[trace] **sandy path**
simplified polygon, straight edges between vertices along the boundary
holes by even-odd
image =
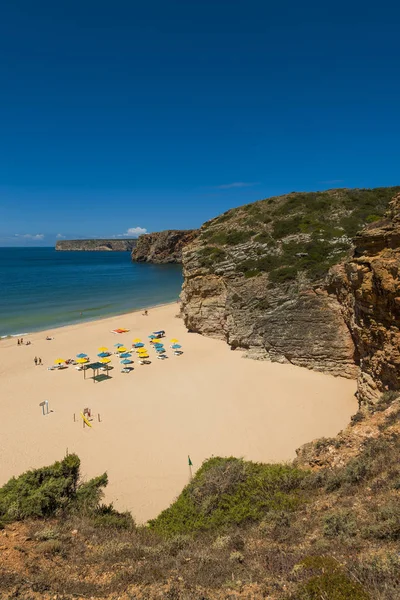
[[[291,460],[300,445],[317,437],[334,435],[348,423],[350,417],[357,409],[355,382],[308,371],[297,367],[242,359],[240,352],[231,352],[226,343],[187,333],[181,320],[175,317],[179,309],[176,303],[150,310],[149,317],[143,317],[140,312],[30,335],[31,346],[18,347],[15,340],[0,340],[0,485],[27,469],[44,465],[62,457],[67,450],[81,456],[83,474],[88,477],[107,471],[110,481],[106,496],[117,508],[130,510],[138,521],[147,520],[169,505],[188,481],[187,454],[191,456],[195,469],[210,455],[235,455],[258,461]],[[48,371],[46,367],[59,357],[70,358],[81,352],[88,353],[94,361],[100,345],[112,349],[118,341],[128,346],[136,336],[146,341],[149,333],[159,329],[166,329],[168,346],[170,338],[177,337],[183,346],[184,354],[164,361],[154,359],[150,366],[134,364],[135,370],[127,375],[121,373],[119,361],[113,360],[115,367],[110,380],[98,383],[83,378],[83,374],[70,367],[62,371]],[[82,422],[72,420],[86,406],[101,415],[102,422],[93,421],[92,429],[82,427]],[[53,412],[43,418],[39,404],[45,398]],[[109,332],[116,327],[129,327],[130,333],[117,336]],[[45,366],[34,367],[34,355],[41,357]],[[48,333],[56,338],[51,341],[44,340]]]

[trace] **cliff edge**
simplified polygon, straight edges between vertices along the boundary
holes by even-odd
[[[136,246],[137,240],[135,239],[85,239],[83,240],[63,240],[57,241],[55,249],[58,251],[131,251]]]
[[[361,371],[358,381],[358,392],[359,400],[368,404],[377,402],[383,392],[400,390],[400,282],[399,278],[400,266],[400,194],[397,194],[390,203],[385,218],[368,226],[356,235],[351,256],[341,264],[331,269],[328,280],[328,289],[337,296],[342,308],[342,314],[352,336],[356,349]]]
[[[188,244],[194,240],[197,234],[197,230],[167,230],[161,232],[151,233],[142,235],[138,238],[137,243],[132,252],[132,259],[134,262],[167,263],[182,263],[182,249]]]
[[[398,188],[338,189],[312,193],[293,193],[260,201],[231,210],[203,225],[198,236],[183,252],[184,283],[182,293],[182,315],[189,330],[225,340],[230,346],[248,349],[251,357],[290,363],[341,376],[356,377],[359,372],[359,350],[356,346],[357,341],[345,317],[341,302],[331,285],[328,289],[325,284],[329,269],[342,261],[352,248],[352,238],[368,223],[372,223],[383,216],[392,197],[400,192]]]

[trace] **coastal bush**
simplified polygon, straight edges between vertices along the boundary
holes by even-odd
[[[299,565],[300,569],[303,569],[312,573],[312,576],[304,583],[299,586],[295,595],[291,596],[291,600],[372,600],[361,584],[357,581],[351,578],[337,561],[331,557],[325,556],[311,556],[305,558]]]
[[[214,264],[223,261],[226,257],[225,251],[218,247],[214,246],[207,246],[202,248],[200,252],[199,262],[201,266],[208,268],[212,268]]]
[[[204,463],[192,481],[183,491],[176,501],[156,518],[150,522],[150,527],[157,532],[166,536],[204,531],[208,530],[217,532],[228,526],[260,521],[268,511],[287,511],[294,510],[301,504],[300,483],[307,473],[291,466],[277,464],[273,465],[254,463],[232,458],[212,458]]]
[[[296,278],[298,271],[297,267],[291,266],[281,267],[277,269],[270,271],[269,276],[269,281],[273,283],[283,283],[288,281],[292,281]]]
[[[87,482],[79,482],[80,472],[80,458],[74,454],[69,454],[61,461],[57,461],[53,465],[34,470],[28,471],[16,478],[10,479],[0,490],[0,521],[9,522],[31,518],[37,518],[50,517],[60,513],[72,513],[95,514],[99,509],[104,487],[108,481],[106,473]]]

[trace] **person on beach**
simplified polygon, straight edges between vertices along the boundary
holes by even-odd
[[[42,365],[42,360],[40,357],[38,360],[38,364],[41,365]]]
[[[21,338],[20,343],[22,346],[23,342],[23,338]]]
[[[38,363],[38,360],[36,356],[35,355],[34,361],[36,367]]]
[[[18,337],[17,344],[18,345],[20,345],[20,340]]]
[[[145,310],[143,314],[143,316],[148,316],[148,310]]]

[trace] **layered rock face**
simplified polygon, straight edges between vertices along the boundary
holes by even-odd
[[[352,335],[358,354],[361,372],[358,382],[358,395],[361,402],[375,403],[385,390],[400,390],[400,197],[400,193],[390,203],[386,218],[367,227],[355,237],[352,257],[332,269],[329,276],[328,289],[335,293],[342,307],[342,313]]]
[[[135,239],[87,239],[85,240],[63,240],[57,241],[55,249],[58,251],[131,251],[136,246],[137,240]]]
[[[340,262],[350,250],[352,237],[366,222],[375,220],[384,214],[390,199],[400,188],[381,188],[374,190],[339,190],[310,194],[294,194],[265,200],[230,211],[204,225],[199,235],[183,252],[184,283],[181,296],[182,315],[189,330],[225,340],[233,347],[249,348],[249,356],[290,363],[341,376],[356,377],[359,372],[359,352],[334,289],[325,287],[324,283],[330,267]]]
[[[197,230],[167,230],[165,231],[141,235],[138,239],[137,244],[132,253],[132,260],[136,262],[167,263],[182,263],[182,250],[186,245],[194,240],[197,234]]]

